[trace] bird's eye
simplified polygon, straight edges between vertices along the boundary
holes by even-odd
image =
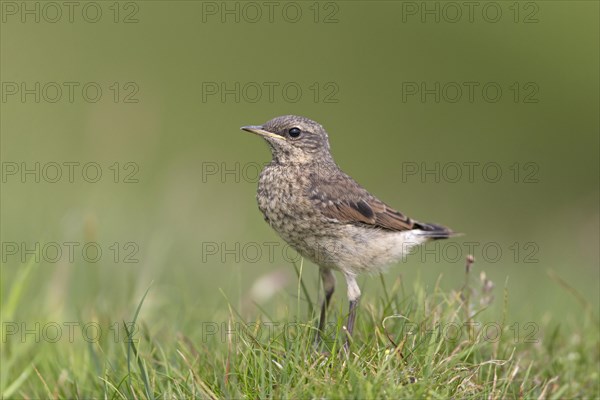
[[[288,133],[290,137],[294,138],[298,138],[301,134],[301,130],[299,128],[295,127],[289,129]]]

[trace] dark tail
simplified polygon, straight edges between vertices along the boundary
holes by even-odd
[[[450,237],[459,236],[463,234],[454,232],[449,228],[440,225],[429,223],[425,223],[415,222],[414,229],[419,229],[424,231],[424,235],[434,240],[441,239],[445,239]]]

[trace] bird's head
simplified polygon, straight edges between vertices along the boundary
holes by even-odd
[[[327,161],[331,159],[328,136],[325,130],[320,124],[305,117],[290,115],[275,118],[259,126],[245,126],[240,129],[262,136],[268,142],[275,160],[281,163],[294,163],[298,164]]]

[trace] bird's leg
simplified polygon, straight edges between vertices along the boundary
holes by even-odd
[[[360,289],[356,281],[356,275],[349,273],[345,274],[348,290],[349,308],[349,312],[346,329],[347,329],[347,335],[344,347],[347,353],[349,349],[350,342],[350,338],[352,335],[355,323],[356,315],[356,311],[361,294]]]
[[[335,277],[331,269],[322,267],[320,267],[320,273],[322,281],[325,294],[324,299],[322,303],[317,335],[316,337],[315,344],[320,343],[325,325],[326,321],[326,313],[333,293],[335,288]]]

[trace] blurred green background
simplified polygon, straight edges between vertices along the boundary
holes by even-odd
[[[509,294],[509,321],[578,321],[583,312],[577,298],[548,275],[553,270],[598,312],[599,298],[599,50],[598,2],[582,1],[497,2],[483,14],[487,2],[479,2],[469,22],[468,10],[462,6],[460,18],[442,2],[361,1],[276,3],[271,18],[262,2],[139,1],[119,2],[77,3],[71,23],[66,8],[55,23],[55,10],[40,8],[39,17],[22,15],[24,4],[35,10],[34,2],[2,2],[1,53],[1,151],[3,170],[1,213],[3,300],[23,267],[22,250],[39,244],[77,242],[73,261],[35,260],[22,297],[10,320],[30,324],[47,321],[102,321],[106,325],[130,319],[142,294],[153,283],[139,318],[156,329],[181,330],[193,337],[202,321],[226,321],[229,302],[251,320],[257,313],[255,301],[267,312],[288,307],[295,313],[296,277],[291,264],[282,253],[283,243],[263,221],[255,203],[256,166],[271,159],[267,147],[260,139],[239,130],[241,125],[258,124],[281,114],[300,114],[321,122],[329,132],[333,153],[340,166],[379,198],[417,219],[442,223],[466,235],[441,245],[447,256],[421,252],[389,270],[384,279],[391,283],[400,276],[408,293],[417,276],[431,287],[442,273],[441,285],[449,290],[462,286],[468,242],[477,242],[474,271],[484,271],[495,284],[496,301],[488,318],[498,319],[505,286]],[[436,182],[434,175],[406,175],[407,167],[434,168],[436,161],[442,167],[472,162],[497,164],[502,174],[498,182],[488,182],[479,166],[469,181],[466,166],[456,183],[451,169]],[[60,181],[52,184],[52,165],[66,162],[97,163],[103,172],[98,183],[85,182],[78,166],[70,183],[65,166]],[[382,289],[378,279],[361,277],[365,303],[378,301]],[[80,251],[86,242],[96,242],[104,252],[98,262],[85,262]],[[275,295],[255,296],[257,279],[271,275]],[[304,272],[315,301],[318,280],[315,266],[305,264]],[[345,285],[339,276],[336,309],[345,308]],[[88,83],[90,97],[99,86],[103,94],[96,103],[85,99],[81,89]],[[21,176],[22,165],[31,168],[40,162],[40,182],[32,175]],[[421,95],[421,83],[433,89],[439,81],[438,94]],[[495,103],[486,96],[499,86],[503,93]],[[72,102],[64,82],[75,82]],[[475,82],[472,102],[464,82]],[[423,8],[439,9],[439,22]],[[267,248],[271,242],[279,243],[270,258]],[[103,13],[97,22],[91,22],[97,8]],[[123,262],[132,250],[135,263]],[[124,182],[129,172],[138,182]],[[56,85],[64,90],[56,102]],[[464,89],[456,100],[455,87]],[[493,243],[485,255],[481,247]],[[23,94],[22,84],[34,94]],[[496,8],[502,13],[493,23]]]

